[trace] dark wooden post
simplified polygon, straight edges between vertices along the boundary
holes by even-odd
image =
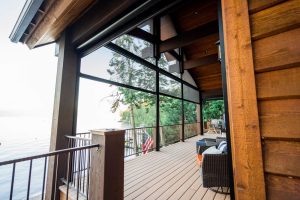
[[[100,150],[92,149],[91,152],[90,188],[89,195],[90,199],[104,200],[108,199],[113,200],[118,200],[123,199],[124,195],[124,140],[125,130],[91,130],[92,136],[92,144],[100,144]]]
[[[78,57],[76,51],[72,46],[70,40],[69,35],[67,31],[65,31],[60,38],[58,42],[59,47],[57,72],[54,105],[54,109],[53,113],[50,146],[50,151],[52,151],[67,148],[67,141],[64,136],[68,134],[72,134],[74,126],[74,117],[76,93],[78,61]],[[46,189],[46,199],[54,199],[55,190],[58,188],[54,188],[55,182],[54,178],[56,171],[55,166],[55,162],[54,158],[49,158],[48,169]],[[57,167],[57,179],[65,177],[67,168],[66,156],[60,156],[58,160]],[[57,185],[58,187],[60,183],[58,181]]]

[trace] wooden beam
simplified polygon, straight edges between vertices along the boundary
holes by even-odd
[[[99,1],[87,12],[82,16],[71,26],[72,32],[72,42],[74,45],[78,45],[92,37],[95,33],[108,24],[116,19],[127,9],[139,0],[125,0],[121,1],[117,0],[110,0],[108,1]]]
[[[54,2],[41,21],[39,22],[34,30],[28,38],[27,38],[25,42],[30,49],[36,46],[55,41],[57,39],[58,39],[61,33],[80,13],[94,2],[94,0],[76,1],[78,0],[62,0],[58,1],[54,1]]]
[[[178,48],[186,46],[193,43],[201,38],[214,33],[218,32],[218,22],[216,21],[212,21],[214,22],[210,22],[204,25],[194,29],[180,34],[164,41],[160,43],[159,47],[160,51],[160,52],[164,52]]]
[[[218,54],[214,54],[212,55],[206,56],[201,58],[190,60],[185,61],[184,64],[184,68],[185,70],[192,69],[192,68],[199,67],[212,64],[217,62],[218,60]]]
[[[54,105],[50,143],[50,151],[52,151],[66,148],[68,147],[68,143],[64,135],[72,135],[74,128],[74,117],[76,109],[76,93],[78,61],[78,56],[75,50],[72,46],[70,42],[70,35],[65,31],[61,37],[59,41],[59,48],[58,63],[56,80],[55,93]],[[54,158],[49,159],[48,168],[47,182],[46,187],[46,199],[55,199],[53,195],[54,191],[52,188],[55,181],[55,164]],[[66,155],[61,155],[63,156],[59,156],[58,162],[58,166],[57,177],[61,178],[65,176],[67,169]]]
[[[234,182],[235,200],[253,200],[255,199],[266,200],[266,195],[263,168],[262,153],[257,103],[255,79],[249,20],[248,5],[248,1],[222,0],[222,12],[224,37],[225,57],[226,69],[227,89],[231,144],[232,154],[232,159]]]

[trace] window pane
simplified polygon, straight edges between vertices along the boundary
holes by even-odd
[[[172,59],[168,60],[164,53],[162,53],[160,59],[158,61],[158,67],[165,70],[166,71],[178,77],[180,77],[180,69],[179,65],[180,66],[178,61],[172,58]]]
[[[144,40],[125,34],[112,41],[112,43],[113,43],[130,52],[144,59],[153,64],[155,64],[155,59],[153,56],[153,44],[150,43]]]
[[[159,92],[163,93],[177,97],[181,97],[181,84],[179,82],[172,79],[164,75],[160,74],[159,75]]]
[[[104,47],[103,47],[81,59],[81,73],[117,82],[153,91],[155,91],[155,75],[156,75],[155,71],[148,68],[126,57],[112,51]]]
[[[197,86],[193,78],[188,71],[189,70],[184,70],[183,77],[182,75],[182,80],[183,80],[196,87],[197,87]]]
[[[200,101],[199,91],[192,88],[183,84],[183,98],[194,102],[199,103]]]
[[[161,140],[162,145],[164,145],[171,144],[180,140],[180,136],[182,125],[181,127],[182,111],[182,104],[181,100],[176,99],[160,95],[160,124],[161,128],[160,131],[162,142]]]
[[[197,104],[185,101],[184,102],[184,111],[185,123],[193,123],[197,122]]]
[[[143,145],[149,137],[153,139],[153,135],[156,131],[153,127],[156,123],[156,112],[155,105],[156,96],[146,93],[122,87],[119,87],[82,78],[80,80],[77,125],[77,133],[88,132],[91,130],[108,128],[119,129],[125,129],[125,157],[136,155],[136,152],[141,153]],[[154,148],[150,146],[149,149]]]

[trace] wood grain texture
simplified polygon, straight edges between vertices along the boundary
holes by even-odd
[[[250,22],[251,20],[251,26],[252,38],[255,40],[266,37],[296,28],[300,26],[300,0],[291,0],[285,2],[261,11],[251,15]]]
[[[251,40],[249,20],[248,7],[247,1],[222,0],[222,11],[224,39],[226,67],[228,105],[232,153],[232,158],[234,181],[235,199],[240,200],[250,200],[258,199],[262,200],[266,199],[264,176],[263,171],[262,150],[260,137],[259,122],[257,107],[257,101],[253,60]]]
[[[70,43],[70,35],[68,31],[65,31],[59,41],[59,52],[58,59],[56,80],[54,101],[52,122],[50,142],[50,151],[68,148],[68,143],[65,136],[73,133],[74,123],[73,118],[74,120],[75,107],[77,77],[77,69],[78,59],[79,59],[75,50]],[[57,173],[59,177],[64,177],[67,171],[67,163],[64,161],[67,159],[67,155],[59,156],[58,164],[58,170],[59,171],[55,172],[55,162],[54,157],[50,158],[48,164],[47,178],[46,189],[46,199],[52,199],[51,195],[52,191],[52,184],[54,181],[54,174]]]
[[[185,61],[184,64],[184,68],[185,70],[190,69],[197,67],[205,66],[218,62],[218,54],[211,54],[213,55],[206,56],[201,58],[190,60]]]
[[[62,0],[58,1],[55,1],[45,16],[39,23],[37,27],[26,41],[26,43],[30,49],[34,48],[35,46],[47,43],[54,41],[59,37],[61,33],[75,18],[89,6],[95,1],[93,0],[78,1],[74,0]]]
[[[180,9],[174,13],[172,15],[176,24],[176,26],[180,32],[191,30],[197,27],[205,24],[212,21],[217,20],[218,17],[217,12],[217,0],[211,0],[209,1],[192,1],[184,6]]]
[[[91,9],[82,16],[71,26],[72,32],[72,43],[75,45],[82,43],[90,38],[100,30],[104,27],[115,18],[120,16],[123,12],[139,0],[113,0],[105,1],[107,0],[97,1],[97,2]]]
[[[199,67],[195,67],[195,68],[189,70],[195,79],[197,79],[199,77],[204,77],[208,75],[219,73],[221,73],[221,66],[219,62],[216,62],[212,64]]]
[[[267,189],[268,193],[267,199],[272,200],[299,200],[300,194],[300,186],[299,188],[300,183],[300,179],[296,178],[292,178],[281,176],[274,175],[270,174],[266,174]]]
[[[300,47],[299,43],[300,39],[300,28],[298,28],[293,30],[269,37],[256,41],[255,40],[253,48],[254,50],[254,55],[255,71],[258,72],[268,71],[292,67],[296,65],[300,66]]]
[[[185,47],[184,50],[185,51],[187,55],[187,59],[194,59],[204,57],[210,55],[216,54],[218,53],[218,49],[216,43],[219,39],[219,36],[217,32],[216,34],[212,34],[208,36],[204,37],[190,45]]]
[[[265,9],[273,6],[282,2],[287,1],[285,0],[262,0],[264,1],[260,0],[248,0],[249,8],[250,13],[254,13]]]
[[[300,98],[300,67],[294,67],[296,68],[292,68],[274,71],[268,72],[260,73],[256,75],[256,79],[257,95],[258,99],[269,99],[296,98]]]
[[[260,119],[260,123],[261,133],[262,137],[289,140],[300,140],[300,99],[284,99],[282,100],[273,100],[259,101],[258,103]]]
[[[276,141],[271,141],[265,140],[264,143],[263,147],[264,159],[264,166],[265,172],[278,174],[292,176],[300,177],[300,142],[280,141],[274,140]]]

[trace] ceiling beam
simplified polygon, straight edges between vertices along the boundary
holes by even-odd
[[[212,64],[217,62],[218,60],[218,54],[214,54],[207,56],[196,59],[188,60],[184,62],[184,69],[186,70],[191,69],[197,67],[199,67]]]
[[[159,48],[160,52],[165,52],[178,48],[186,46],[193,43],[201,38],[214,33],[218,32],[218,21],[215,20],[204,25],[196,28],[192,30],[185,32],[182,33],[178,35],[168,39],[160,43]]]

